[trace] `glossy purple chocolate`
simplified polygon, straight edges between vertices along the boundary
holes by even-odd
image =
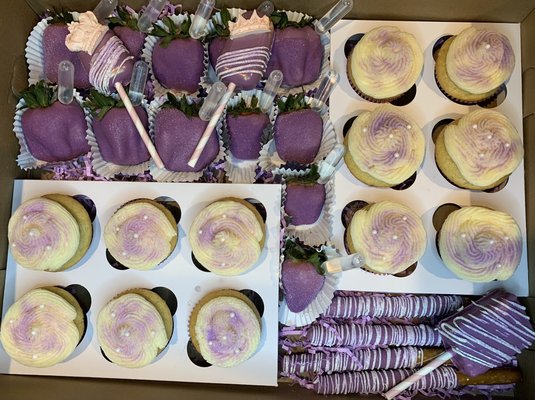
[[[30,152],[36,159],[48,162],[55,162],[71,160],[90,151],[90,148],[86,140],[86,132],[87,126],[84,113],[78,103],[74,102],[68,105],[64,105],[58,102],[54,102],[51,106],[46,108],[30,109],[24,112],[22,116],[22,128],[26,142]]]
[[[302,164],[309,164],[313,162],[319,150],[323,133],[323,123],[322,119],[318,113],[310,109],[299,110],[299,111],[284,113],[278,116],[274,128],[274,138],[277,151],[282,160],[289,162],[294,162]]]
[[[210,41],[208,50],[209,52],[209,57],[210,63],[213,67],[215,71],[215,67],[217,60],[217,59],[222,52],[226,42],[226,41],[230,39],[223,37],[215,37]]]
[[[88,88],[91,86],[89,80],[88,72],[83,65],[77,53],[72,52],[65,46],[65,37],[69,34],[68,27],[63,24],[52,24],[47,26],[43,34],[42,45],[43,43],[44,72],[46,79],[56,84],[58,80],[58,66],[61,61],[66,60],[70,61],[74,66],[74,87],[80,89]]]
[[[291,183],[287,185],[286,192],[286,198],[284,206],[285,211],[291,219],[291,224],[296,226],[303,225],[312,224],[316,222],[321,214],[325,201],[325,189],[324,185],[318,184],[307,184]]]
[[[144,33],[134,30],[129,27],[125,26],[117,26],[113,28],[114,33],[121,39],[125,46],[129,51],[137,60],[141,58],[142,50],[143,49],[146,36]]]
[[[269,123],[269,119],[267,115],[262,113],[251,113],[251,114],[232,116],[234,115],[227,114],[227,121],[228,131],[230,138],[230,150],[234,157],[243,160],[251,160],[258,159],[261,146],[261,140],[263,131]]]
[[[191,39],[175,39],[165,48],[160,46],[160,42],[156,43],[153,50],[152,63],[154,74],[159,83],[166,88],[179,90],[191,93],[197,91],[202,76],[204,71],[204,66],[203,62],[204,52],[202,44],[197,40]]]
[[[308,26],[301,28],[289,27],[281,30],[279,29],[275,30],[275,37],[272,50],[272,54],[267,67],[266,77],[274,70],[280,70],[283,74],[283,81],[282,85],[288,87],[295,87],[311,83],[317,80],[320,74],[323,56],[323,48],[319,36],[312,27]]]
[[[150,156],[134,124],[125,108],[113,108],[107,112],[101,120],[94,118],[93,123],[93,129],[103,160],[119,165],[136,165],[149,160]],[[135,109],[146,130],[148,131],[148,115],[143,107],[137,106]]]
[[[306,261],[301,262],[297,262],[289,260],[284,260],[282,267],[281,278],[287,304],[290,311],[298,313],[304,310],[316,297],[323,287],[325,279],[323,275],[318,274],[314,265]]]
[[[189,118],[183,113],[176,109],[162,109],[157,114],[155,120],[155,146],[164,164],[166,169],[178,172],[197,172],[202,170],[214,161],[219,152],[219,142],[215,132],[212,133],[194,169],[187,165],[187,164],[208,123],[196,117]]]

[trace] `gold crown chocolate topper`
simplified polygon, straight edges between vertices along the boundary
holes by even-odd
[[[239,15],[236,22],[229,22],[229,26],[230,38],[232,39],[246,35],[251,34],[261,33],[265,33],[269,32],[273,30],[273,26],[268,16],[259,17],[255,9],[249,19],[244,19],[243,14]]]

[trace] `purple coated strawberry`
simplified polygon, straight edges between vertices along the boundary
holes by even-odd
[[[145,40],[146,35],[143,33],[126,26],[118,26],[113,28],[114,33],[119,37],[129,51],[136,59],[140,59]]]
[[[321,214],[324,206],[326,193],[324,185],[316,183],[314,184],[293,182],[287,184],[286,191],[286,198],[284,206],[285,211],[291,220],[291,224],[296,226],[303,225],[313,224],[317,221]]]
[[[264,130],[269,123],[269,119],[267,115],[262,113],[252,113],[243,115],[227,115],[227,121],[228,131],[230,139],[230,151],[237,159],[246,160],[253,160],[258,158],[261,147],[261,141]]]
[[[220,37],[214,37],[210,42],[208,47],[210,64],[215,68],[216,62],[222,51],[228,38]]]
[[[325,276],[321,275],[317,272],[316,268],[311,262],[305,261],[300,261],[285,259],[282,265],[281,278],[287,305],[290,311],[297,313],[305,310],[308,306],[316,297],[320,292],[323,287],[325,280]]]

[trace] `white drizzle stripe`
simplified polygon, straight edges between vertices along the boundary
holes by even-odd
[[[246,73],[250,73],[262,75],[267,65],[270,52],[268,48],[263,46],[247,49],[243,49],[226,53],[218,58],[216,66],[216,71],[221,79],[240,74]],[[256,66],[260,69],[250,69],[251,66]]]
[[[111,82],[116,76],[122,72],[124,64],[134,58],[133,56],[128,56],[123,58],[119,65],[117,65],[123,56],[123,54],[130,54],[118,37],[112,36],[100,50],[93,57],[91,61],[91,66],[89,74],[89,78],[92,85],[99,91],[105,94],[109,95],[110,93],[109,87]]]
[[[457,310],[462,304],[462,298],[459,296],[434,295],[432,296],[357,296],[345,297],[337,296],[323,315],[327,317],[340,318],[358,318],[364,316],[369,316],[373,318],[421,318],[442,317]]]
[[[428,325],[372,325],[350,324],[334,324],[329,327],[314,325],[307,334],[307,338],[313,346],[345,346],[361,348],[363,347],[384,346],[440,346],[442,342],[440,335],[435,329]]]

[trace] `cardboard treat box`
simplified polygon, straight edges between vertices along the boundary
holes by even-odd
[[[535,0],[452,0],[445,2],[431,2],[427,0],[408,0],[400,3],[392,0],[368,1],[356,1],[353,10],[346,18],[365,20],[449,21],[504,22],[520,24],[522,51],[516,61],[522,64],[523,88],[523,115],[525,156],[526,216],[530,297],[523,299],[533,320],[535,315],[535,254],[532,239],[535,222],[534,202],[530,199],[535,198],[535,165],[531,159],[535,151],[535,35]],[[2,135],[0,179],[0,269],[5,269],[7,254],[7,222],[11,214],[13,180],[19,178],[37,178],[40,172],[24,172],[18,169],[15,160],[19,147],[12,132],[12,121],[17,100],[15,96],[27,86],[27,67],[24,61],[24,48],[27,37],[37,20],[37,16],[47,8],[56,7],[84,11],[95,7],[98,0],[28,0],[15,2],[5,2],[0,17],[0,39],[3,61],[0,65],[0,135]],[[5,399],[21,399],[41,397],[48,399],[86,399],[122,397],[134,400],[152,398],[164,399],[191,398],[214,399],[249,399],[255,396],[267,400],[296,397],[318,399],[322,397],[298,387],[281,384],[278,388],[188,384],[178,383],[77,378],[41,377],[2,375],[0,379],[0,398]],[[535,376],[535,348],[522,353],[518,360],[524,376],[524,382],[518,385],[515,393],[500,398],[533,399],[531,376]],[[274,2],[277,8],[298,10],[316,17],[321,17],[335,2],[278,0]],[[255,0],[226,0],[217,2],[217,6],[253,8],[260,2]],[[181,1],[184,10],[194,11],[198,1]],[[124,2],[136,8],[147,2],[140,0],[128,0]],[[357,399],[380,399],[380,396],[351,396]],[[0,271],[0,290],[4,289],[4,271]],[[333,399],[346,397],[332,395]]]

